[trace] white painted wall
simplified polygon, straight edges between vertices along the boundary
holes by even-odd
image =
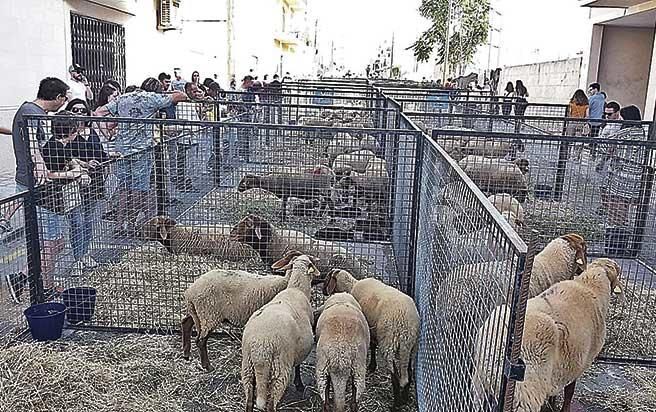
[[[559,103],[564,104],[568,103],[575,90],[580,87],[581,77],[582,57],[524,65],[505,67],[504,66],[499,84],[499,93],[503,93],[507,83],[522,80],[527,88],[530,96],[529,101],[543,103]]]

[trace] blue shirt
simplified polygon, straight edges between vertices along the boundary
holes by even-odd
[[[106,107],[113,116],[139,119],[154,117],[160,109],[173,105],[172,96],[169,95],[140,91],[120,96],[115,100],[107,104]],[[135,123],[119,123],[115,141],[116,150],[123,155],[134,153],[152,147],[154,134],[153,125],[147,125]]]
[[[605,97],[600,93],[598,93],[589,98],[589,119],[602,119],[604,113],[605,105]],[[599,122],[590,122],[590,124],[597,125],[602,124]]]

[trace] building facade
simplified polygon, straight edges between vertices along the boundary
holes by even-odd
[[[655,53],[656,1],[624,0],[587,0],[580,2],[591,9],[592,36],[587,65],[587,83],[598,81],[610,97],[624,105],[634,104],[641,108],[645,119],[653,119],[656,105],[656,68]]]

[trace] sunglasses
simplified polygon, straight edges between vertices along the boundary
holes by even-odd
[[[80,114],[81,113],[88,114],[88,110],[85,108],[73,108],[70,110],[72,113],[76,113]]]

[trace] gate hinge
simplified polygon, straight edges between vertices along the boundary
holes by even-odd
[[[524,381],[525,375],[526,365],[524,361],[520,358],[514,365],[509,359],[506,359],[504,367],[504,374],[508,380],[519,381],[519,382]]]

